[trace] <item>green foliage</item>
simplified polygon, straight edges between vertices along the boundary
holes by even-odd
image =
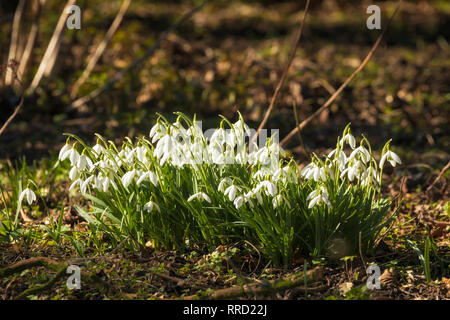
[[[193,121],[179,112],[177,121],[172,124],[160,116],[150,135],[152,142],[140,137],[134,145],[128,137],[119,150],[114,143],[99,136],[96,146],[90,148],[78,137],[69,135],[76,142],[64,146],[60,153],[60,160],[70,159],[72,167],[69,175],[73,182],[71,189],[78,186],[82,195],[92,203],[92,209],[76,208],[90,226],[92,243],[100,247],[104,235],[115,246],[122,243],[135,251],[149,244],[156,248],[184,250],[204,249],[245,239],[258,244],[267,257],[276,265],[290,265],[295,250],[316,256],[327,254],[331,249],[343,256],[356,252],[360,244],[363,250],[370,249],[382,229],[392,221],[393,215],[388,216],[390,201],[379,197],[383,163],[387,161],[394,165],[401,161],[389,148],[389,143],[384,147],[379,172],[377,164],[369,152],[370,146],[364,137],[358,149],[348,126],[345,130],[342,139],[338,139],[337,149],[326,157],[314,155],[313,162],[300,173],[293,159],[276,157],[283,154],[283,150],[270,138],[264,146],[248,153],[244,137],[248,130],[242,118],[234,125],[223,118],[217,135],[207,139]],[[348,158],[343,151],[346,140],[354,150]],[[235,161],[230,165],[223,161],[227,159]]]

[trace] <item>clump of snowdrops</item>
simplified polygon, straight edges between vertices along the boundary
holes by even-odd
[[[197,123],[179,112],[177,120],[173,124],[160,115],[148,138],[138,138],[134,143],[127,137],[120,148],[98,135],[97,142],[92,148],[72,134],[59,154],[60,161],[70,160],[72,168],[68,176],[73,182],[69,189],[75,189],[93,202],[90,209],[77,208],[81,215],[89,222],[93,241],[98,244],[104,235],[115,245],[124,242],[129,247],[136,250],[145,245],[172,250],[204,249],[223,244],[246,240],[259,247],[275,265],[289,265],[296,250],[303,254],[322,255],[328,252],[338,238],[355,252],[360,245],[364,251],[371,249],[381,230],[393,219],[389,213],[390,201],[380,197],[383,167],[388,162],[393,166],[401,162],[398,156],[390,150],[389,142],[385,145],[379,162],[374,159],[369,142],[364,136],[358,144],[348,125],[337,141],[336,149],[327,155],[313,155],[312,162],[299,171],[296,162],[288,158],[273,135],[261,147],[253,143],[251,147],[245,141],[251,131],[241,117],[233,124],[223,117],[219,128],[210,137],[206,137]],[[33,199],[27,192],[26,199]]]

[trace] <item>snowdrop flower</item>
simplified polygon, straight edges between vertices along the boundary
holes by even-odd
[[[19,197],[19,202],[20,204],[23,200],[25,196],[26,197],[28,204],[31,205],[35,200],[36,202],[36,196],[34,192],[31,189],[27,188],[26,189],[22,191]]]
[[[360,146],[354,150],[350,155],[349,157],[349,161],[356,157],[358,154],[360,155],[360,159],[365,163],[369,162],[371,157],[369,151],[365,148],[362,146]]]
[[[267,196],[275,196],[276,192],[277,194],[277,189],[276,185],[271,182],[267,180],[260,182],[256,188],[256,191],[259,191],[260,189],[265,188],[266,190],[265,192]]]
[[[78,152],[73,148],[72,147],[69,153],[69,158],[72,166],[75,166],[78,162],[80,156]]]
[[[225,188],[226,185],[230,185],[232,184],[232,180],[230,178],[226,177],[227,178],[222,179],[219,184],[218,186],[218,190],[221,192],[224,192]]]
[[[75,188],[75,187],[83,182],[83,180],[79,178],[77,179],[73,182],[69,188],[69,192],[70,191]]]
[[[152,138],[152,143],[154,143],[166,134],[166,128],[163,126],[158,122],[152,127],[152,128],[149,134],[150,138]]]
[[[344,170],[348,160],[345,154],[341,149],[337,157],[339,170]],[[326,156],[331,159],[335,154],[337,151],[337,149],[332,150],[330,153]]]
[[[244,196],[240,196],[236,198],[233,203],[234,203],[234,204],[237,210],[238,209],[242,206],[242,205],[244,202]]]
[[[86,168],[87,164],[87,157],[85,155],[81,155],[78,159],[78,160],[76,165],[78,169],[82,171]]]
[[[122,183],[125,188],[131,183],[134,178],[136,174],[136,170],[134,169],[130,171],[126,173],[125,173],[121,179]]]
[[[358,179],[360,178],[360,174],[365,170],[365,166],[363,164],[360,160],[357,160],[353,165],[348,167],[344,170],[342,172],[340,176],[340,178],[343,178],[347,173],[349,181],[353,181],[356,177]]]
[[[370,185],[373,183],[377,183],[377,172],[374,167],[368,167],[363,173],[361,177],[362,183],[362,185]]]
[[[94,152],[93,152],[96,157],[98,158],[105,150],[105,148],[99,144],[98,143],[92,148]]]
[[[144,206],[144,210],[149,211],[147,212],[152,212],[155,208],[160,214],[161,212],[160,208],[158,204],[152,201],[147,202]]]
[[[94,177],[95,176],[91,176],[88,178],[83,182],[81,183],[80,181],[80,191],[82,195],[85,195],[86,193],[87,187],[90,182]]]
[[[331,204],[328,198],[328,194],[325,188],[323,186],[319,189],[317,189],[311,192],[308,196],[306,200],[310,202],[308,206],[309,210],[310,209],[316,205],[318,205],[322,203],[324,203],[329,207],[331,207]]]
[[[232,201],[236,198],[237,191],[241,191],[241,189],[240,188],[235,186],[236,185],[231,185],[225,190],[224,195],[226,196],[228,195],[229,200]]]
[[[321,172],[320,168],[314,163],[311,163],[301,170],[301,174],[305,179],[309,180],[313,179],[317,182],[322,177],[323,179],[323,175],[324,171]]]
[[[144,173],[143,173],[136,182],[137,185],[139,186],[144,180],[149,179],[152,184],[156,187],[158,184],[158,179],[155,173],[151,171],[149,171]]]
[[[75,180],[78,176],[79,172],[77,167],[75,166],[73,166],[69,173],[69,177],[71,180]]]
[[[105,177],[102,182],[102,188],[103,192],[108,192],[110,184],[114,184],[114,188],[117,189],[117,186],[115,184],[110,178],[106,177]]]
[[[340,142],[341,147],[343,147],[345,142],[348,142],[352,149],[355,149],[356,141],[354,137],[354,136],[349,133],[348,133],[340,140],[339,144]]]
[[[397,163],[400,164],[402,163],[398,155],[393,152],[389,150],[383,155],[380,161],[380,165],[379,163],[380,168],[383,168],[386,160],[388,160],[393,167],[395,167]]]
[[[264,204],[263,203],[263,199],[259,191],[259,190],[254,189],[245,194],[246,199],[250,199],[255,197],[260,205]]]
[[[187,201],[190,202],[196,199],[197,199],[201,201],[203,200],[209,203],[211,203],[211,200],[208,195],[202,192],[198,192],[189,197]]]
[[[61,161],[63,161],[68,157],[69,157],[72,146],[68,144],[65,144],[61,149],[59,153],[58,159]]]

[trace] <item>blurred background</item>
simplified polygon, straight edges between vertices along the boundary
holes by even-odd
[[[0,77],[0,124],[4,123],[19,102],[23,87],[27,88],[23,108],[0,138],[0,159],[16,159],[23,156],[33,160],[57,152],[65,141],[64,132],[75,133],[92,142],[96,132],[118,142],[125,136],[135,137],[148,134],[158,112],[169,116],[175,111],[182,111],[205,121],[205,127],[217,126],[219,113],[235,121],[238,110],[255,129],[262,119],[288,58],[293,38],[303,15],[305,1],[209,0],[201,10],[170,33],[157,49],[112,86],[90,101],[75,108],[70,106],[73,101],[103,86],[119,72],[134,62],[189,10],[199,5],[200,1],[155,1],[133,0],[127,8],[121,0],[104,1],[94,0],[65,1],[59,0],[12,0],[0,2],[0,54],[2,66]],[[391,136],[396,150],[407,163],[421,162],[441,168],[449,158],[450,89],[449,21],[450,1],[404,1],[383,41],[368,64],[331,106],[301,132],[307,150],[323,150],[333,147],[337,136],[350,121],[355,134],[365,133],[378,149]],[[294,105],[301,121],[320,107],[363,60],[381,31],[366,29],[366,8],[372,3],[381,7],[383,28],[395,7],[397,1],[384,1],[314,0],[298,50],[276,106],[266,127],[279,129],[282,137],[295,127]],[[67,2],[73,2],[81,8],[81,29],[54,31]],[[80,83],[79,79],[120,12],[124,15],[88,77]],[[48,60],[52,62],[37,83],[36,76],[52,36],[59,41]],[[18,76],[23,85],[8,79],[7,63],[12,51],[17,64]],[[300,147],[299,137],[295,136],[287,146],[301,162],[307,160]]]

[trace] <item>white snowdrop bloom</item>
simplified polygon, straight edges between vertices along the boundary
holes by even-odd
[[[23,190],[19,196],[19,202],[21,203],[25,197],[29,205],[31,205],[35,200],[36,202],[36,196],[34,192],[31,189],[27,188],[24,190]]]
[[[131,183],[134,178],[136,174],[136,170],[134,169],[130,171],[129,171],[123,175],[123,177],[121,179],[122,183],[125,188]]]
[[[149,211],[147,212],[152,212],[155,208],[160,214],[161,212],[160,208],[158,204],[152,201],[147,202],[144,206],[144,210]]]
[[[88,171],[91,172],[95,169],[95,167],[92,161],[89,157],[86,157],[86,160]]]
[[[224,143],[225,139],[225,130],[222,128],[218,128],[220,129],[215,130],[210,139],[210,145],[216,145],[214,144],[220,145]]]
[[[260,191],[255,188],[256,189],[254,189],[250,191],[246,194],[245,195],[246,199],[255,198],[256,198],[260,206],[261,205],[263,204],[263,199],[260,193]]]
[[[247,124],[239,119],[236,123],[233,124],[233,128],[239,136],[243,136],[244,133],[250,136],[251,132],[250,129]]]
[[[235,130],[226,130],[225,135],[225,142],[227,147],[229,148],[233,148],[233,150],[236,145],[237,141],[236,133],[233,131]]]
[[[81,194],[85,195],[86,193],[87,187],[92,180],[93,180],[94,176],[91,176],[87,178],[84,182],[80,183],[80,190]]]
[[[158,179],[155,173],[151,171],[141,173],[139,178],[136,182],[137,185],[139,186],[143,181],[148,179],[154,186],[157,186],[158,184]]]
[[[300,175],[307,180],[309,180],[313,177],[314,173],[314,168],[315,170],[316,164],[312,162],[306,166],[301,170]]]
[[[365,170],[364,166],[360,160],[358,160],[352,165],[347,167],[346,169],[341,172],[340,178],[343,178],[346,174],[348,177],[349,181],[353,181],[356,177],[358,179],[360,178],[360,174]]]
[[[83,180],[79,178],[77,179],[70,185],[69,190],[70,191],[75,188],[75,187],[83,182]]]
[[[348,159],[345,153],[341,150],[340,150],[338,155],[337,158],[339,170],[344,170],[346,165],[348,161]],[[326,156],[331,159],[335,154],[337,151],[337,149],[334,149]]]
[[[376,184],[377,182],[377,172],[374,167],[368,167],[363,173],[361,179],[363,181],[362,184],[365,185],[370,185],[374,183]]]
[[[265,178],[266,173],[262,170],[258,170],[257,172],[253,174],[253,179],[262,180]]]
[[[218,186],[218,190],[221,192],[224,192],[224,189],[225,191],[227,184],[228,186],[232,184],[232,180],[228,177],[224,177],[226,178],[223,178],[220,182]]]
[[[383,168],[386,160],[390,162],[390,163],[394,168],[396,165],[397,164],[402,164],[401,160],[398,155],[393,152],[389,150],[382,156],[379,166],[381,168]]]
[[[78,152],[73,148],[70,150],[69,157],[70,161],[72,166],[75,166],[78,162],[80,156]]]
[[[170,155],[167,153],[165,153],[160,160],[159,164],[161,165],[159,166],[163,166],[166,163],[169,158]]]
[[[102,181],[102,188],[103,192],[108,192],[110,184],[113,183],[116,190],[117,188],[117,187],[113,181],[112,183],[112,181],[109,177],[105,177]]]
[[[154,143],[166,134],[166,128],[158,122],[151,128],[149,136],[152,138],[152,143]]]
[[[81,155],[80,157],[79,155],[78,161],[76,165],[78,169],[82,171],[86,168],[87,164],[87,157],[85,155]]]
[[[269,152],[267,148],[268,147],[266,147],[259,149],[256,155],[257,157],[258,162],[262,164],[269,164],[270,162]]]
[[[228,196],[229,200],[232,201],[234,200],[238,191],[242,191],[241,190],[240,188],[235,186],[236,185],[231,185],[225,190],[224,195],[227,196]]]
[[[156,187],[158,185],[159,181],[157,176],[154,172],[150,171],[148,172],[148,176],[152,184]]]
[[[311,192],[308,196],[306,200],[310,202],[308,206],[309,210],[310,209],[316,205],[320,205],[318,204],[324,203],[331,208],[331,204],[328,198],[328,194],[325,188],[323,186],[319,189],[317,189]]]
[[[98,158],[105,150],[105,148],[101,145],[97,143],[93,148],[92,148],[94,152],[93,152],[96,157]]]
[[[348,142],[352,149],[355,149],[356,141],[354,137],[354,136],[349,133],[348,133],[340,140],[340,144],[343,148],[345,142]]]
[[[147,150],[148,149],[142,146],[140,147],[135,148],[135,153],[136,157],[140,162],[145,163],[146,158],[145,157]]]
[[[236,159],[235,159],[237,164],[244,164],[248,161],[246,161],[246,157],[244,153],[240,153],[236,155]]]
[[[282,157],[286,157],[286,152],[278,143],[274,142],[273,141],[269,147],[269,150],[271,154],[277,158]]]
[[[141,183],[148,178],[148,173],[146,172],[144,173],[143,173],[140,175],[138,174],[139,177],[136,182],[136,183],[139,187]]]
[[[263,188],[265,188],[265,192],[267,196],[275,196],[275,195],[277,192],[277,186],[271,182],[267,180],[260,182],[257,187],[257,191],[258,191]]]
[[[203,200],[209,203],[211,203],[211,200],[208,195],[202,192],[198,192],[189,197],[187,201],[190,202],[196,199],[197,199],[201,201]]]
[[[360,159],[365,163],[367,163],[369,162],[371,157],[369,151],[365,148],[362,146],[360,146],[357,148],[350,154],[349,159],[350,160],[354,159],[358,154],[360,155]]]
[[[297,178],[297,170],[292,167],[293,166],[287,165],[286,166],[282,168],[283,172],[284,172],[284,176],[288,182],[295,182]]]
[[[240,196],[236,198],[233,203],[236,209],[238,209],[243,205],[244,201],[244,196]]]
[[[102,184],[103,178],[99,175],[97,176],[92,176],[94,177],[93,180],[93,188],[96,189],[101,190],[102,188]]]
[[[301,170],[301,176],[308,180],[314,179],[314,181],[318,182],[321,176],[321,172],[320,169],[316,164],[312,162]]]
[[[58,159],[61,161],[63,161],[68,157],[69,157],[72,146],[68,144],[65,144],[61,149],[59,153]]]
[[[282,168],[278,168],[274,173],[272,177],[272,180],[276,182],[284,177],[285,177],[286,173]]]
[[[75,166],[73,166],[69,173],[69,177],[71,180],[75,180],[78,176],[79,175],[79,171],[77,167]]]

